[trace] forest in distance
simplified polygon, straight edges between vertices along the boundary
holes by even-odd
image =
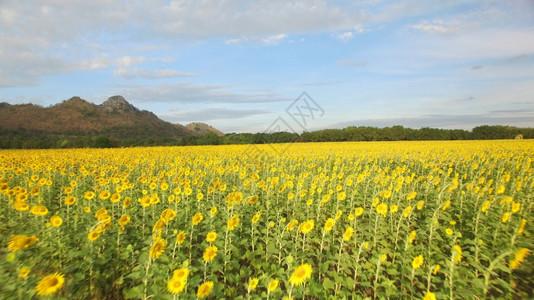
[[[298,133],[285,132],[259,133],[228,133],[221,136],[211,132],[200,135],[175,138],[153,136],[125,137],[115,133],[121,130],[99,132],[84,134],[75,133],[71,134],[49,133],[21,129],[17,130],[10,130],[0,129],[0,149],[38,149],[61,148],[102,148],[152,146],[220,145],[241,144],[259,144],[282,143],[311,142],[373,141],[462,140],[481,140],[522,138],[529,139],[534,138],[534,128],[521,128],[512,126],[492,125],[482,125],[474,128],[470,131],[459,129],[449,129],[425,128],[415,129],[398,126],[379,128],[375,127],[353,126],[342,129],[327,129]]]

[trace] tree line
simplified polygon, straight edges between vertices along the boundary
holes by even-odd
[[[491,125],[482,125],[474,128],[470,131],[458,129],[448,129],[426,128],[414,129],[401,126],[396,126],[381,128],[373,127],[353,126],[342,129],[326,129],[300,133],[283,132],[265,133],[231,133],[220,136],[210,132],[201,135],[187,136],[179,138],[158,137],[156,136],[135,138],[117,135],[112,132],[103,132],[84,134],[54,134],[35,131],[28,131],[21,129],[14,131],[0,130],[0,149],[37,149],[60,148],[100,148],[123,147],[152,146],[220,145],[233,144],[257,144],[280,143],[309,142],[374,141],[400,141],[437,140],[477,140],[522,138],[529,139],[534,138],[534,128],[522,128],[510,126]]]

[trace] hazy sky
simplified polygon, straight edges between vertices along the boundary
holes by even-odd
[[[488,1],[475,0],[403,1],[297,1],[275,0],[240,1],[75,0],[69,1],[50,0],[32,1],[0,0],[0,101],[12,103],[36,103],[47,107],[77,95],[98,105],[112,95],[121,95],[138,108],[152,111],[164,120],[185,124],[194,121],[205,122],[225,132],[257,132],[289,129],[296,131],[366,125],[382,127],[396,124],[414,128],[426,127],[470,129],[476,125],[495,124],[534,127],[534,0]],[[294,102],[304,91],[312,98],[304,97]]]

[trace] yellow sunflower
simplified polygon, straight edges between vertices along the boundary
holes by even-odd
[[[330,219],[327,219],[324,226],[324,230],[327,232],[331,231],[332,229],[335,224],[335,220],[332,218],[328,218]]]
[[[199,224],[203,219],[203,215],[200,213],[196,213],[192,218],[192,222],[195,226]]]
[[[210,246],[205,249],[203,256],[204,261],[209,262],[213,260],[216,256],[217,254],[217,250],[218,250],[216,246]]]
[[[212,281],[209,281],[205,282],[201,285],[199,287],[197,291],[197,298],[202,299],[209,295],[212,289],[213,289],[214,284]]]
[[[234,214],[227,222],[228,229],[231,231],[235,229],[238,225],[240,220],[238,216]]]
[[[151,247],[149,254],[152,259],[156,259],[160,257],[164,252],[166,247],[166,241],[160,237],[156,238],[156,239]]]
[[[8,248],[11,252],[15,252],[19,250],[23,250],[26,249],[33,244],[39,241],[39,240],[36,236],[16,235],[12,237],[11,237],[10,241],[8,244]]]
[[[206,241],[210,243],[212,243],[216,240],[217,236],[217,233],[212,231],[213,232],[209,232],[206,236]]]
[[[35,206],[33,206],[30,211],[33,214],[39,216],[43,216],[47,214],[48,212],[48,210],[45,206],[39,205]]]
[[[279,283],[279,280],[278,279],[274,279],[270,281],[268,287],[268,291],[271,292],[275,291],[278,287]]]
[[[87,237],[89,241],[94,241],[99,238],[100,234],[100,231],[96,230],[93,230],[88,233]]]
[[[130,222],[131,218],[130,219],[129,215],[125,214],[121,216],[118,222],[118,223],[120,226],[124,226]]]
[[[61,226],[63,222],[62,218],[56,215],[55,215],[50,218],[50,223],[53,227],[57,227]]]
[[[347,227],[344,233],[343,237],[344,241],[349,241],[351,238],[354,232],[354,229],[351,227]]]
[[[289,280],[289,282],[293,285],[299,286],[306,282],[311,276],[312,272],[312,268],[310,264],[303,264],[296,268],[296,269],[292,275]]]
[[[422,255],[418,255],[420,256],[417,256],[413,259],[412,264],[413,269],[417,269],[420,268],[424,261],[424,259]]]
[[[186,236],[184,231],[180,231],[177,235],[176,238],[176,242],[179,246],[180,245],[185,241]]]
[[[314,220],[308,220],[304,222],[299,226],[299,232],[305,234],[309,233],[314,227]]]
[[[175,277],[173,276],[167,283],[167,287],[168,291],[172,294],[180,294],[184,289],[186,285],[186,281],[180,278]]]
[[[59,273],[54,273],[56,274],[48,275],[46,276],[39,281],[36,287],[36,291],[37,295],[52,295],[58,290],[63,287],[64,283],[64,277],[63,275]]]

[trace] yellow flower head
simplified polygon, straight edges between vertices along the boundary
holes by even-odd
[[[159,237],[157,237],[153,243],[149,252],[150,257],[155,260],[156,259],[160,257],[164,252],[166,247],[166,240],[163,239]]]
[[[531,251],[529,249],[525,248],[522,248],[516,252],[515,255],[514,259],[512,261],[511,260],[509,265],[511,269],[517,269],[522,262],[523,262],[525,258],[529,256]]]
[[[48,213],[48,209],[45,206],[41,205],[36,205],[31,208],[30,213],[34,214],[32,215],[42,216],[46,215]]]
[[[403,212],[403,217],[406,218],[409,216],[412,209],[412,206],[410,205],[406,207]]]
[[[202,299],[209,295],[210,294],[212,289],[213,289],[214,283],[211,281],[207,281],[200,285],[197,291],[197,298]]]
[[[355,210],[354,215],[357,217],[361,216],[363,214],[364,210],[362,207],[357,207]]]
[[[195,226],[199,224],[203,219],[203,217],[202,213],[198,212],[200,213],[196,213],[192,218],[192,224]]]
[[[249,292],[255,290],[259,282],[259,279],[257,278],[252,278],[249,282],[248,286],[248,290]]]
[[[418,255],[420,256],[417,256],[413,259],[412,264],[413,269],[417,269],[420,268],[424,261],[424,259],[422,255]]]
[[[227,222],[227,226],[230,231],[234,230],[239,224],[240,220],[238,216],[234,214]]]
[[[454,245],[453,248],[453,252],[452,254],[455,261],[457,263],[461,262],[462,258],[463,258],[462,254],[463,254],[461,247],[458,245]]]
[[[61,226],[63,222],[62,218],[56,215],[50,218],[50,223],[53,227],[57,227]]]
[[[39,295],[53,295],[58,290],[63,287],[64,283],[64,277],[63,275],[59,273],[54,273],[56,274],[48,275],[46,276],[39,281],[35,289],[38,296]]]
[[[436,275],[439,271],[440,269],[440,265],[438,263],[434,268],[432,273],[434,274],[432,275]]]
[[[123,215],[119,218],[118,224],[121,226],[124,226],[130,222],[130,218],[129,215],[125,214]]]
[[[349,241],[351,238],[354,232],[354,229],[351,227],[347,227],[343,235],[344,242],[345,241]]]
[[[22,267],[19,272],[19,273],[18,277],[22,279],[26,279],[28,276],[31,270],[29,269],[31,268],[26,267]]]
[[[332,229],[335,224],[335,220],[332,218],[328,218],[330,219],[327,219],[324,226],[324,230],[327,232],[331,231]]]
[[[279,284],[279,280],[278,279],[274,279],[270,281],[268,287],[268,292],[272,292],[276,290],[278,288]]]
[[[431,292],[427,292],[424,297],[423,300],[436,300],[436,298],[435,294]]]
[[[383,217],[387,217],[386,216],[388,212],[388,205],[385,203],[380,203],[376,208],[377,213],[383,216]]]
[[[213,231],[212,231],[208,233],[207,233],[206,237],[206,241],[210,243],[212,243],[216,240],[217,236],[217,233]]]
[[[453,235],[454,233],[454,232],[451,228],[447,228],[445,231],[447,235]]]
[[[178,294],[182,293],[185,288],[186,284],[186,281],[179,278],[177,278],[173,276],[167,283],[167,287],[168,291],[172,294]]]
[[[21,250],[27,249],[30,246],[39,241],[39,240],[36,236],[16,235],[12,237],[11,237],[10,241],[8,244],[8,248],[11,252],[15,252]]]
[[[180,245],[185,241],[186,236],[184,231],[180,231],[177,235],[176,238],[176,242],[179,246]]]
[[[299,233],[308,234],[314,227],[314,220],[308,220],[304,222],[299,226]]]
[[[309,279],[311,278],[312,270],[312,268],[310,264],[303,264],[298,267],[295,270],[291,276],[289,280],[289,281],[292,285],[299,286],[301,285]]]
[[[218,249],[216,246],[210,246],[205,249],[203,256],[204,261],[209,262],[213,260],[216,257]]]
[[[294,219],[290,221],[286,227],[286,230],[291,232],[296,226],[297,224],[298,226],[299,221],[295,219]]]

